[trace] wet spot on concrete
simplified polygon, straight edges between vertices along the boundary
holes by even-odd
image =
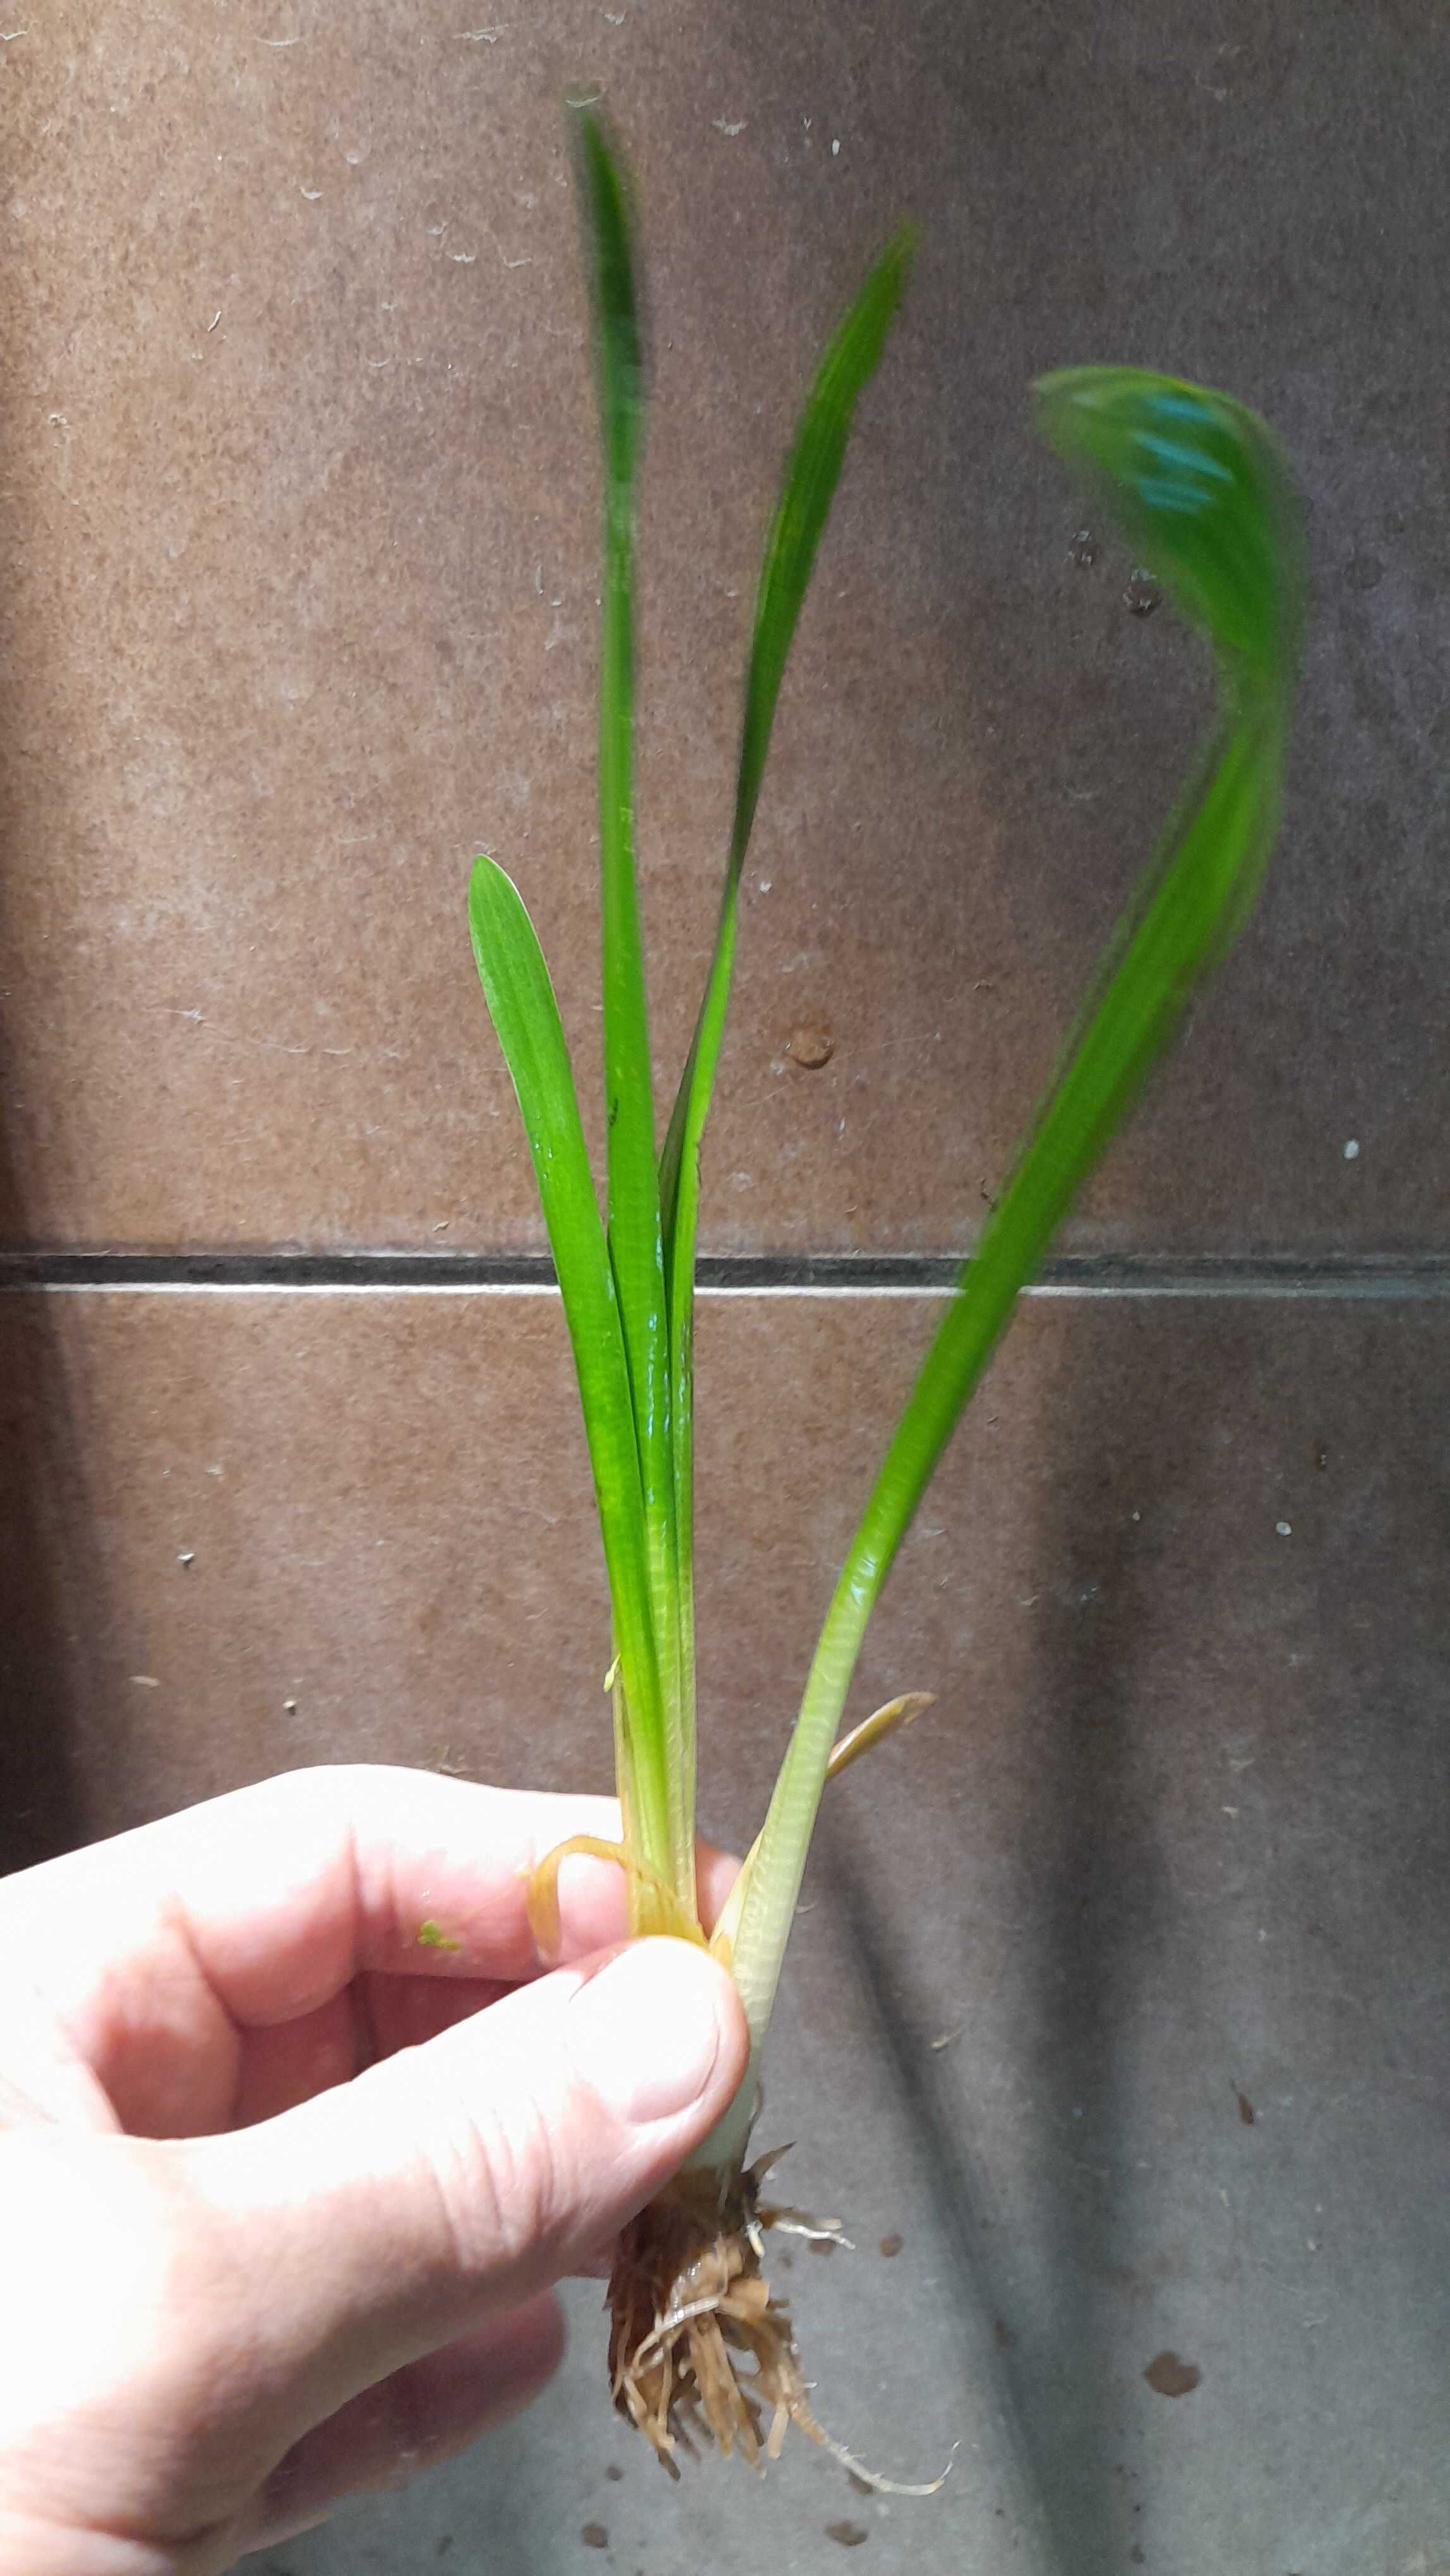
[[[1166,2350],[1157,2354],[1146,2367],[1142,2375],[1150,2387],[1158,2394],[1172,2398],[1184,2396],[1200,2386],[1201,2374],[1197,2366],[1182,2360],[1174,2351]]]

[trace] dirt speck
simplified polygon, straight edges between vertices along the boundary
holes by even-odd
[[[864,2544],[870,2535],[864,2526],[845,2520],[825,2525],[825,2535],[842,2547],[853,2548]]]
[[[1131,2565],[1140,2566],[1146,2564],[1145,2554],[1140,2545],[1135,2544],[1129,2554]]]
[[[1171,2398],[1181,2398],[1200,2386],[1201,2374],[1197,2366],[1183,2360],[1171,2349],[1157,2354],[1146,2367],[1142,2375],[1149,2386],[1158,2394]]]
[[[1016,2339],[1012,2331],[1005,2321],[999,2317],[994,2322],[994,2342],[997,2350],[1005,2352],[1013,2348]]]
[[[899,2233],[892,2232],[882,2237],[879,2246],[880,2255],[884,2258],[891,2259],[899,2255],[903,2249],[904,2239]]]
[[[811,1018],[799,1023],[785,1042],[784,1053],[799,1067],[810,1070],[821,1069],[830,1061],[835,1051],[835,1038],[830,1026],[823,1018]]]
[[[1253,2105],[1241,2088],[1235,2087],[1239,2118],[1243,2125],[1255,2125],[1256,2115]]]
[[[1162,591],[1149,572],[1140,567],[1132,570],[1123,592],[1123,604],[1130,614],[1139,618],[1147,618],[1161,605]]]
[[[584,2524],[581,2529],[580,2538],[584,2546],[598,2550],[606,2550],[609,2544],[607,2528],[594,2520]]]
[[[622,2482],[624,2475],[623,2469],[618,2464],[611,2463],[606,2468],[604,2473],[607,2480],[612,2483]]]

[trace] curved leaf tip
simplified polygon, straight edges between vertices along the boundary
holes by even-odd
[[[1148,371],[1094,366],[1059,371],[1039,379],[1035,389],[1039,430],[1065,462],[1096,480],[1125,531],[1188,618],[1221,653],[1248,666],[1261,679],[1287,680],[1295,657],[1302,609],[1298,504],[1278,442],[1261,418],[1220,391]]]

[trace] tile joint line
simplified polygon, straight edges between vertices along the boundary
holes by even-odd
[[[50,1250],[0,1252],[0,1290],[418,1293],[551,1293],[555,1284],[549,1256],[420,1251],[354,1252],[216,1249],[192,1252]],[[1028,1295],[1113,1298],[1274,1298],[1421,1299],[1450,1297],[1450,1254],[1367,1252],[1327,1255],[1287,1252],[1257,1256],[1061,1253],[1046,1263]],[[698,1285],[704,1294],[940,1295],[951,1287],[960,1266],[959,1254],[867,1254],[705,1255],[698,1265]]]

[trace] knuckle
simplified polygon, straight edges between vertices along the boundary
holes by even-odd
[[[500,2087],[485,2107],[458,2094],[428,2161],[452,2265],[468,2279],[522,2271],[545,2273],[568,2225],[572,2196],[569,2163],[560,2125],[526,2077]]]

